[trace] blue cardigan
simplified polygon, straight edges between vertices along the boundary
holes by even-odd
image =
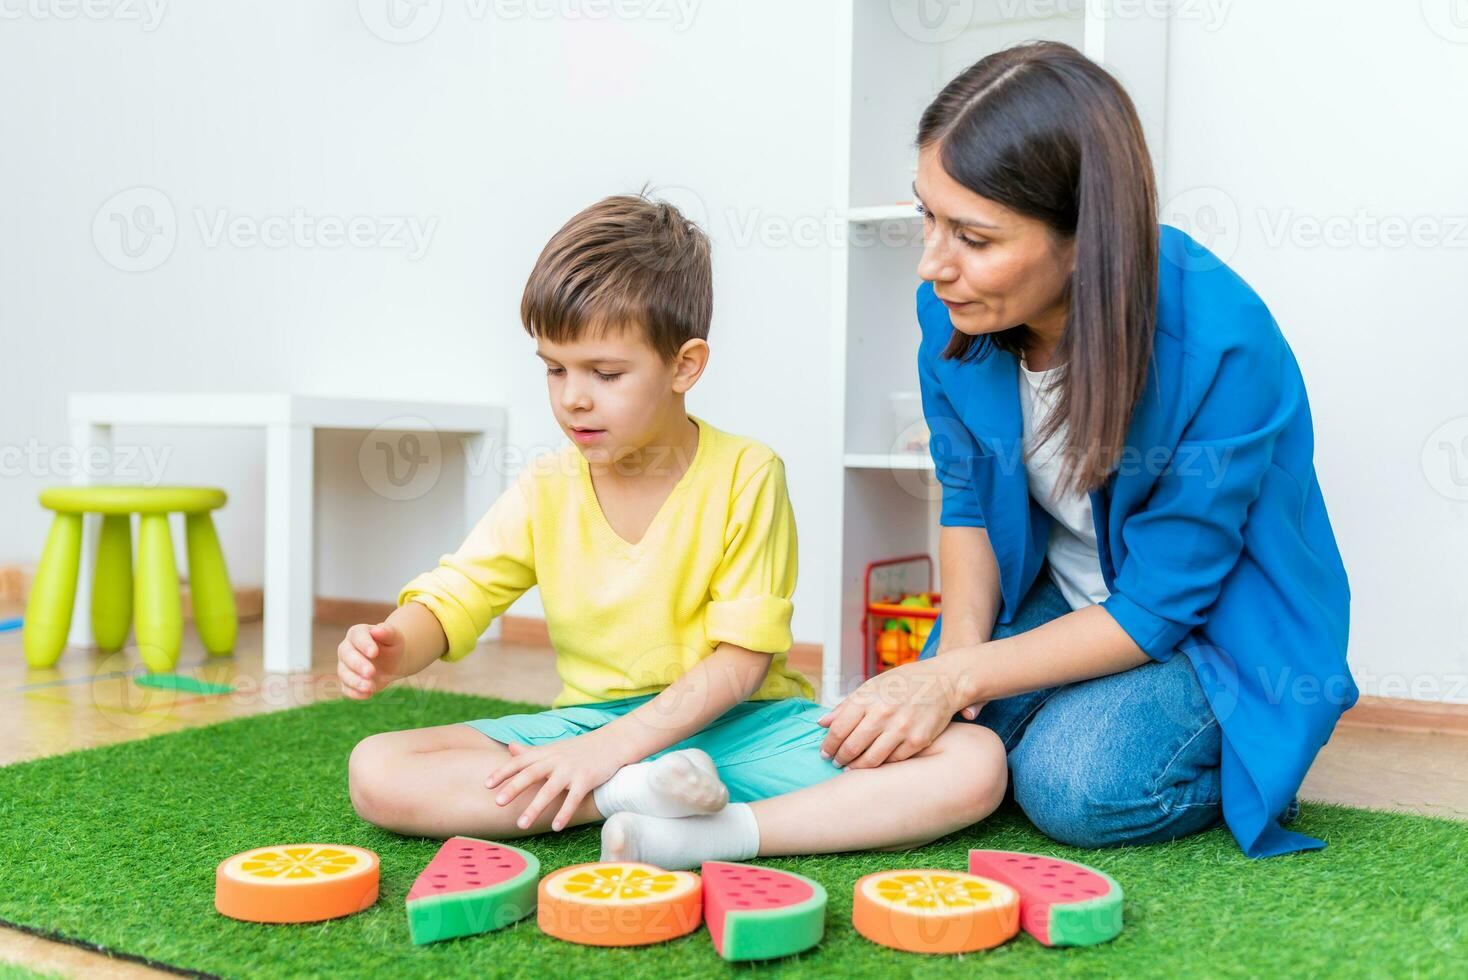
[[[1127,448],[1103,487],[1090,493],[1101,569],[1110,597],[1101,604],[1149,657],[1162,662],[1180,651],[1190,658],[1223,732],[1221,771],[1225,821],[1246,855],[1260,857],[1325,846],[1322,841],[1281,828],[1278,821],[1342,712],[1358,698],[1346,661],[1349,587],[1313,465],[1313,431],[1303,380],[1294,356],[1264,303],[1239,276],[1182,231],[1162,225],[1157,321],[1151,371],[1127,432]],[[926,282],[916,292],[922,336],[918,363],[930,448],[942,489],[941,524],[986,527],[1000,570],[1000,623],[1010,623],[1043,563],[1052,518],[1028,496],[1015,356],[988,346],[978,359],[962,363],[940,358],[953,330],[947,311]],[[929,654],[941,636],[941,618],[928,640]]]

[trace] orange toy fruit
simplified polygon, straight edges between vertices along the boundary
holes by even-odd
[[[223,860],[216,869],[215,908],[222,914],[240,920],[270,923],[313,922],[348,915],[370,907],[378,898],[379,874],[378,856],[369,850],[345,845],[308,843],[256,848]]]
[[[595,862],[563,868],[543,878],[539,884],[537,919],[540,929],[549,935],[578,944],[601,946],[636,946],[666,941],[694,931],[702,922],[701,881],[697,875],[682,871],[666,871],[651,865],[634,862]]]
[[[930,869],[882,871],[864,876],[854,886],[852,923],[859,933],[872,942],[900,950],[923,953],[959,953],[991,948],[1009,940],[1019,931],[1019,894],[1008,885],[967,873]]]

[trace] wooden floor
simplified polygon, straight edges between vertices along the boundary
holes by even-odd
[[[318,624],[313,639],[313,673],[286,677],[262,672],[260,623],[242,623],[237,655],[210,661],[192,636],[187,634],[179,670],[235,686],[232,695],[201,696],[139,688],[127,676],[137,663],[133,650],[105,657],[85,650],[68,650],[55,670],[27,670],[18,633],[0,633],[0,765],[311,703],[340,696],[333,666],[343,627]],[[1302,798],[1468,820],[1468,736],[1403,732],[1342,725],[1319,756],[1302,789]],[[416,685],[547,704],[560,688],[548,647],[496,642],[455,664],[438,663],[411,681]],[[0,928],[0,959],[67,976],[161,976],[155,970]],[[0,619],[22,612],[0,603]]]

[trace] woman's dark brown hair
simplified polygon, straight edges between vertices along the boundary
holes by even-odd
[[[1143,390],[1151,358],[1158,282],[1158,228],[1155,183],[1141,125],[1131,100],[1114,77],[1074,48],[1054,41],[1014,46],[986,57],[949,82],[922,114],[917,137],[920,149],[937,145],[943,169],[960,185],[1013,211],[1043,221],[1060,240],[1074,240],[1074,266],[1066,291],[1070,310],[1053,361],[1062,367],[1057,407],[1036,437],[1040,445],[1066,424],[1061,486],[1080,493],[1102,486],[1122,452],[1132,412]],[[1024,324],[975,338],[955,330],[942,356],[963,361],[986,356],[993,347],[1018,355],[1031,340]]]

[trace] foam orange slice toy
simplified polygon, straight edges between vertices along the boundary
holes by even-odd
[[[959,953],[991,948],[1011,939],[1019,930],[1019,894],[1008,885],[967,873],[929,869],[882,871],[864,876],[855,885],[853,901],[853,925],[860,934],[872,942],[900,950],[923,953]]]
[[[224,915],[241,920],[269,923],[314,922],[348,915],[368,908],[378,899],[379,857],[369,850],[345,845],[308,843],[256,848],[225,859],[216,868],[215,908]]]
[[[702,922],[701,882],[697,875],[682,871],[669,871],[639,862],[596,862],[565,867],[543,878],[539,884],[537,919],[540,930],[556,938],[585,945],[604,946],[636,946],[666,941],[694,931]]]

